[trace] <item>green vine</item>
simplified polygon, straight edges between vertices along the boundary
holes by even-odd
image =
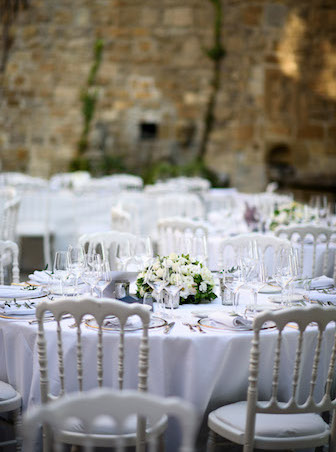
[[[212,90],[207,105],[204,118],[204,130],[199,149],[198,161],[203,162],[211,132],[213,128],[215,118],[214,111],[218,92],[220,88],[220,75],[221,63],[226,54],[226,52],[222,44],[222,0],[208,0],[213,4],[214,10],[214,40],[213,45],[210,49],[205,49],[205,54],[210,58],[213,63],[213,74],[211,84]]]
[[[81,135],[78,145],[78,157],[84,154],[88,148],[88,140],[89,134],[91,127],[92,120],[94,116],[98,95],[97,90],[93,88],[96,80],[96,76],[102,60],[103,48],[103,42],[101,39],[97,39],[94,45],[94,61],[89,73],[87,84],[86,88],[82,90],[80,99],[82,104],[83,125],[83,129]]]

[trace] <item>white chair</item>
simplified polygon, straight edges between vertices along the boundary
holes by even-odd
[[[247,234],[242,234],[237,236],[221,239],[218,245],[218,268],[223,269],[223,261],[225,253],[229,251],[229,247],[236,255],[242,249],[246,248],[251,241],[255,241],[261,253],[261,256],[266,266],[268,275],[272,275],[273,269],[272,263],[274,255],[281,249],[287,249],[291,247],[291,243],[287,240],[272,236],[265,235],[260,233],[251,233]]]
[[[114,230],[122,232],[131,232],[131,215],[120,207],[112,207],[111,210],[111,229]]]
[[[5,271],[10,265],[12,266],[11,277],[9,274],[8,280],[14,283],[19,283],[20,279],[20,275],[18,259],[19,253],[18,245],[11,241],[6,241],[0,240],[0,284],[5,284]],[[10,272],[8,270],[8,275]]]
[[[200,197],[195,194],[191,193],[183,192],[174,192],[176,193],[171,193],[157,197],[157,202],[158,216],[159,220],[168,216],[175,216],[191,218],[198,219],[203,219],[205,215],[205,209],[202,201]]]
[[[77,393],[65,396],[61,399],[50,403],[41,407],[37,407],[26,413],[23,424],[25,452],[34,452],[34,439],[38,426],[42,423],[47,424],[52,430],[56,445],[55,450],[59,450],[63,441],[63,432],[67,430],[67,425],[75,418],[87,433],[83,438],[83,443],[85,450],[91,450],[96,441],[94,432],[103,415],[111,424],[115,425],[116,433],[120,435],[120,440],[117,444],[119,452],[123,452],[126,448],[123,439],[123,433],[127,428],[129,416],[140,416],[147,419],[150,424],[154,425],[167,415],[172,416],[177,420],[181,428],[181,442],[178,452],[193,452],[197,422],[197,418],[194,408],[187,402],[177,398],[164,398],[131,390],[119,392],[106,388],[100,388],[86,392],[85,397]],[[150,452],[159,451],[160,439],[153,435],[150,440]],[[114,443],[108,437],[105,444],[110,446]],[[140,442],[135,450],[140,450]],[[99,435],[104,438],[104,432]]]
[[[208,229],[206,225],[202,222],[180,217],[172,217],[159,220],[158,225],[158,241],[159,253],[162,255],[167,255],[171,253],[175,253],[179,254],[183,253],[187,254],[189,253],[194,257],[199,257],[199,255],[203,255],[203,260],[206,260],[207,256],[207,243]],[[198,242],[202,243],[202,250],[199,249]]]
[[[311,255],[311,249],[312,247],[311,268],[311,277],[325,275],[333,277],[336,282],[336,255],[335,242],[331,240],[336,238],[336,229],[334,228],[309,224],[297,224],[299,225],[280,226],[275,231],[275,235],[279,237],[287,237],[294,245],[298,243],[295,239],[299,238],[300,254],[300,274],[306,277],[304,268],[308,253]],[[333,260],[332,267],[332,272],[328,274],[328,270],[329,260]],[[323,249],[323,253],[316,253],[319,246]],[[318,262],[318,254],[322,256],[322,262]]]
[[[317,447],[330,443],[330,451],[336,451],[336,419],[334,415],[330,427],[319,414],[325,411],[334,411],[336,407],[336,400],[330,396],[336,358],[336,337],[335,333],[336,309],[316,306],[308,309],[297,308],[287,310],[263,312],[254,319],[253,326],[254,332],[250,360],[247,400],[229,404],[210,412],[208,419],[209,433],[207,452],[214,452],[218,436],[244,446],[244,452],[252,452],[254,448],[266,450],[288,450]],[[274,322],[277,329],[277,338],[272,354],[268,358],[269,365],[273,368],[272,380],[267,386],[263,381],[262,392],[269,395],[266,400],[258,400],[258,394],[259,362],[263,340],[260,336],[260,331],[265,322]],[[288,362],[285,371],[292,379],[292,390],[289,399],[281,400],[279,396],[283,369],[282,360],[285,355],[284,327],[290,322],[295,322],[297,326],[296,356],[292,369],[288,369]],[[327,333],[325,329],[330,322],[331,329],[329,338],[328,359],[324,359],[325,353],[321,354],[321,347]],[[314,347],[314,359],[310,364],[304,363],[303,354],[305,347]],[[309,334],[305,330],[312,322],[316,322],[316,331]],[[302,391],[304,385],[310,390]],[[312,333],[316,339],[312,341]]]
[[[49,219],[50,215],[49,191],[44,189],[36,189],[34,190],[28,190],[22,194],[17,227],[17,234],[20,240],[26,237],[39,237],[42,239],[43,251],[44,265],[48,264],[48,267],[51,268],[51,237],[54,231],[52,230]]]
[[[15,439],[9,440],[0,440],[0,448],[8,446],[16,445],[16,451],[18,452],[22,450],[22,441],[20,436],[21,432],[20,430],[21,426],[21,403],[22,405],[21,395],[9,384],[0,380],[0,414],[8,413],[12,417],[16,435]]]
[[[3,201],[0,207],[1,211],[0,218],[0,237],[2,240],[6,240],[17,241],[17,236],[18,218],[20,203],[20,197],[14,197]]]
[[[89,254],[96,252],[101,253],[104,259],[109,262],[111,270],[116,269],[117,267],[117,255],[118,245],[128,242],[130,243],[130,248],[133,249],[135,245],[136,241],[136,236],[127,232],[113,231],[89,234],[85,234],[80,237],[78,241],[79,245],[83,247],[85,251]]]
[[[115,316],[119,319],[120,325],[118,352],[118,359],[115,364],[117,371],[117,384],[119,390],[123,390],[125,366],[125,356],[128,349],[125,344],[125,326],[129,317],[135,315],[140,318],[142,331],[139,342],[138,363],[138,391],[147,391],[148,365],[148,329],[151,315],[146,307],[137,303],[130,305],[117,300],[84,298],[62,299],[50,302],[41,302],[36,309],[36,316],[38,323],[38,351],[40,371],[41,399],[43,405],[55,398],[51,391],[48,374],[48,366],[56,357],[48,355],[48,349],[47,336],[44,329],[44,315],[48,310],[54,316],[57,322],[57,347],[59,378],[60,384],[58,397],[64,396],[68,383],[74,387],[77,372],[77,386],[79,391],[85,391],[84,377],[89,370],[83,366],[85,359],[85,338],[82,334],[81,325],[85,315],[90,315],[95,319],[97,330],[97,359],[96,363],[97,375],[97,386],[101,388],[104,384],[104,372],[107,360],[104,354],[112,356],[112,351],[104,346],[103,336],[104,330],[104,322],[107,317]],[[63,350],[64,344],[62,337],[62,318],[63,314],[71,314],[77,324],[77,360],[67,360]],[[76,424],[70,424],[62,436],[62,440],[68,444],[81,445],[84,436]],[[146,429],[146,434],[139,439],[142,447],[146,437],[152,434],[162,434],[166,426],[166,418],[157,424]],[[137,440],[136,430],[137,422],[131,426],[126,439],[127,445],[135,445]],[[43,439],[45,451],[49,451],[51,438],[48,429],[44,428]],[[107,437],[96,436],[95,441],[95,447],[107,447]],[[113,441],[113,430],[111,431],[108,424],[104,423],[99,426],[106,431],[110,432],[109,441]],[[143,421],[138,422],[138,428],[143,428]],[[108,372],[110,372],[111,360],[108,360],[109,366]],[[92,358],[89,362],[92,369]]]

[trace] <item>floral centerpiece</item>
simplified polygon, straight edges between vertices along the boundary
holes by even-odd
[[[294,223],[302,223],[314,220],[316,219],[313,211],[308,207],[294,201],[280,207],[276,207],[271,218],[270,227],[271,230],[275,230],[278,226],[283,225],[288,225]]]
[[[180,304],[185,304],[190,303],[197,304],[210,302],[217,297],[213,291],[215,283],[211,271],[200,262],[188,255],[171,253],[169,256],[157,257],[151,267],[151,271],[159,281],[164,273],[164,264],[168,271],[169,283],[174,283],[175,275],[178,270],[182,276],[182,287],[180,291]],[[137,287],[137,297],[143,297],[146,292],[151,294],[152,288],[146,282],[146,274],[149,269],[148,265],[138,276],[136,283]]]

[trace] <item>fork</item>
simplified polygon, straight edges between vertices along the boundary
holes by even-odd
[[[189,323],[185,323],[184,321],[183,325],[189,327],[189,328],[192,332],[196,332],[196,330],[195,330],[193,325]]]

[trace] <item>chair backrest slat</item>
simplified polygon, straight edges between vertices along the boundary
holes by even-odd
[[[100,323],[98,331],[98,337],[97,358],[97,372],[98,386],[102,388],[103,382],[103,355],[104,357],[103,348],[103,335],[102,326]]]
[[[60,382],[61,391],[60,389],[60,395],[63,395],[65,391],[64,370],[64,359],[62,341],[62,331],[61,327],[60,322],[61,321],[57,320],[57,338],[58,358],[58,363]]]
[[[279,330],[277,340],[275,354],[274,364],[273,369],[272,390],[272,402],[276,401],[277,397],[279,382],[279,378],[280,356],[281,352],[282,336],[282,330]]]
[[[336,228],[310,224],[296,224],[298,225],[280,226],[275,231],[275,235],[278,237],[287,237],[290,241],[294,242],[295,238],[299,235],[300,243],[300,270],[301,276],[306,277],[310,275],[303,275],[305,256],[305,248],[307,245],[307,254],[309,251],[309,246],[312,246],[311,273],[311,277],[319,276],[322,274],[327,275],[328,269],[329,256],[331,255],[331,238],[336,236]],[[324,248],[322,265],[320,269],[318,267],[318,255],[317,251],[319,246]],[[336,277],[336,253],[334,253],[334,262],[331,276],[335,279]],[[309,238],[313,240],[312,244],[304,242]],[[320,242],[323,238],[324,243]]]
[[[19,283],[20,278],[19,261],[19,249],[16,243],[9,240],[0,240],[0,284],[5,284],[5,268],[11,268],[11,280],[6,283],[14,282],[12,283]]]
[[[77,372],[78,386],[80,391],[84,390],[83,389],[83,365],[82,346],[82,342],[81,327],[80,323],[82,322],[77,322]]]
[[[295,401],[297,396],[297,391],[300,372],[301,361],[303,342],[303,337],[304,331],[300,329],[299,336],[296,352],[293,378],[292,389],[292,400]]]
[[[113,437],[113,441],[106,435],[108,441],[104,447],[113,447],[113,450],[122,451],[128,450],[127,435],[123,435],[127,420],[131,415],[147,419],[150,425],[155,425],[160,422],[167,421],[168,416],[172,416],[179,423],[181,434],[181,440],[178,447],[173,448],[178,452],[194,452],[195,436],[199,424],[196,410],[190,403],[178,398],[163,398],[152,394],[129,390],[117,391],[105,387],[87,391],[84,398],[79,392],[66,395],[45,405],[33,407],[26,413],[23,424],[24,441],[25,451],[30,452],[34,451],[33,439],[41,422],[49,426],[53,433],[54,443],[62,439],[62,435],[70,419],[74,420],[83,426],[83,437],[81,443],[85,450],[92,451],[95,444],[95,431],[94,427],[97,423],[98,418],[104,417],[107,424],[114,425],[116,433]],[[162,433],[161,429],[154,429],[148,437],[149,449],[143,449],[152,452],[159,452],[161,444],[160,437]],[[105,435],[100,433],[100,439]],[[137,451],[139,444],[137,440]]]

